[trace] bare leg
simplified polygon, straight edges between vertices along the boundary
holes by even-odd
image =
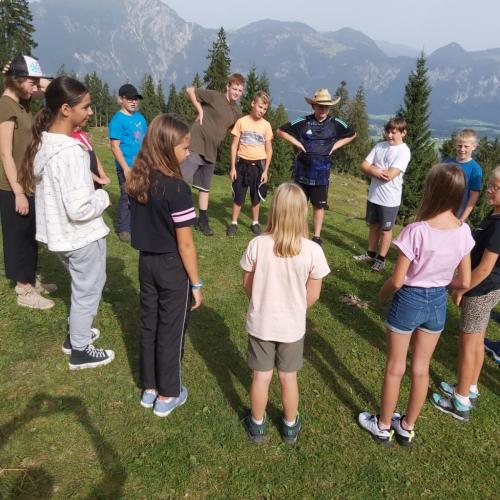
[[[321,208],[313,207],[313,224],[314,236],[316,237],[320,237],[320,235],[324,218],[324,208]]]
[[[399,395],[401,381],[406,369],[406,360],[408,348],[412,335],[406,334],[399,334],[389,330],[387,332],[387,358],[382,391],[382,396],[380,416],[379,422],[385,427],[390,427],[392,416],[395,410]]]
[[[237,203],[233,203],[232,208],[232,221],[237,221],[239,217],[241,210],[241,206],[236,204]]]
[[[379,247],[378,254],[384,258],[387,254],[389,250],[392,240],[392,230],[387,230],[389,231],[380,231],[380,235],[378,249]]]
[[[458,378],[456,391],[460,395],[465,397],[469,396],[470,385],[477,384],[484,360],[484,341],[485,331],[478,333],[468,333],[460,332],[459,341],[459,351]]]
[[[200,189],[199,194],[199,209],[202,210],[206,210],[208,209],[209,197],[209,192],[201,191]]]
[[[256,420],[263,420],[268,401],[268,396],[269,386],[272,378],[273,372],[272,370],[263,372],[254,370],[250,392],[252,417]]]
[[[378,224],[370,224],[369,226],[368,247],[368,251],[372,251],[376,253],[379,240],[379,233],[380,233]]]
[[[257,221],[259,220],[260,204],[260,203],[256,205],[253,205],[251,210],[252,214],[252,221]]]
[[[433,334],[425,332],[421,330],[416,330],[414,334],[415,338],[413,345],[411,376],[411,384],[409,400],[405,419],[407,424],[411,427],[415,424],[416,420],[427,397],[429,384],[429,367],[432,356],[441,334]]]
[[[281,386],[281,393],[284,419],[290,422],[295,421],[297,413],[299,400],[299,393],[297,379],[297,372],[286,372],[278,371],[279,378]]]

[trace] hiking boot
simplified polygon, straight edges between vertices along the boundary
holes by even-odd
[[[83,351],[72,349],[69,364],[70,370],[76,370],[89,368],[93,368],[111,363],[115,357],[114,351],[95,348],[92,344],[88,344]]]
[[[371,267],[371,271],[377,273],[381,272],[384,269],[385,265],[385,261],[375,258]]]
[[[70,355],[72,351],[72,347],[69,333],[68,333],[64,342],[61,348],[62,352],[67,355]],[[91,328],[91,339],[90,344],[93,344],[100,336],[100,330],[96,328]]]
[[[382,430],[379,428],[378,421],[379,415],[373,415],[368,412],[361,412],[358,417],[358,422],[361,427],[366,430],[371,434],[373,438],[376,442],[385,446],[389,446],[392,442],[394,434],[394,430],[391,428],[386,430]]]
[[[43,297],[37,292],[33,286],[29,285],[25,287],[17,286],[16,285],[15,290],[17,297],[17,303],[19,306],[26,307],[34,309],[44,310],[51,309],[55,305],[54,301]]]
[[[372,263],[375,259],[376,258],[372,257],[365,252],[364,254],[353,256],[353,259],[359,262],[365,262]]]
[[[500,363],[500,341],[493,341],[485,337],[484,341],[484,345],[485,351],[491,354],[496,363]]]
[[[258,224],[252,224],[251,226],[251,230],[253,234],[257,236],[261,234],[262,232],[261,226],[257,223]]]
[[[233,237],[236,236],[238,228],[237,224],[233,224],[233,223],[229,225],[226,231],[226,235],[229,237]]]
[[[433,406],[444,413],[448,414],[460,421],[465,422],[469,421],[470,410],[470,406],[464,405],[458,401],[456,397],[451,397],[442,396],[436,393],[433,393],[429,401],[433,404]]]
[[[314,242],[321,246],[322,246],[323,243],[320,237],[314,236],[310,239]]]
[[[265,433],[268,423],[268,418],[267,413],[265,413],[263,421],[261,424],[256,424],[252,419],[251,412],[249,412],[247,416],[243,419],[243,424],[250,440],[254,443],[258,444],[263,442],[265,438]]]
[[[46,294],[50,293],[55,292],[58,288],[56,284],[42,283],[40,274],[39,276],[37,274],[34,288],[38,294]]]
[[[214,233],[212,229],[209,225],[208,219],[206,220],[198,219],[198,223],[196,227],[203,235],[208,236],[212,236]]]
[[[286,444],[293,445],[297,443],[301,429],[301,421],[299,413],[297,414],[294,425],[290,426],[286,425],[282,419],[281,426],[281,435],[282,439]]]
[[[391,422],[391,427],[394,431],[396,440],[398,444],[404,447],[410,447],[413,445],[413,441],[415,437],[415,432],[412,430],[410,431],[403,428],[401,423],[404,417],[405,416],[401,417],[399,413],[394,413]]]
[[[122,231],[118,233],[119,240],[123,242],[129,243],[131,240],[131,236],[129,231]]]
[[[456,385],[447,383],[446,381],[442,381],[439,386],[439,388],[445,395],[449,397],[453,397],[456,389]],[[479,392],[475,392],[469,391],[469,398],[471,405],[471,409],[476,409],[478,404]]]
[[[145,408],[152,408],[154,405],[158,395],[157,391],[152,389],[147,389],[149,390],[144,390],[140,401],[141,406]]]
[[[188,396],[188,392],[186,387],[182,386],[180,394],[176,397],[169,400],[164,400],[157,398],[154,403],[154,411],[153,411],[156,416],[163,417],[168,416],[172,411],[178,407],[183,405],[186,401]]]

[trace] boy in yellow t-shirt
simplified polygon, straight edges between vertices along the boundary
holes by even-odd
[[[272,156],[272,145],[273,133],[270,123],[263,118],[269,106],[270,100],[268,95],[262,91],[258,91],[251,104],[251,112],[237,121],[232,129],[231,162],[230,177],[232,181],[233,199],[232,220],[226,231],[227,236],[235,236],[237,232],[238,217],[245,199],[247,189],[250,188],[250,194],[252,205],[252,222],[251,229],[253,234],[259,235],[261,230],[258,220],[261,199],[265,198],[266,185],[268,178],[268,171]]]

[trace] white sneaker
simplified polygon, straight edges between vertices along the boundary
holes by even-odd
[[[55,304],[53,300],[47,299],[43,297],[37,292],[33,286],[29,285],[25,287],[17,286],[16,285],[15,290],[17,297],[17,304],[23,307],[26,307],[34,309],[44,310],[51,309]]]
[[[58,288],[56,284],[43,283],[41,280],[41,276],[40,275],[36,275],[35,287],[34,287],[37,293],[40,294],[45,294],[55,292]]]
[[[394,432],[392,428],[385,430],[380,430],[378,423],[378,415],[373,415],[368,412],[363,412],[359,414],[358,419],[359,425],[364,429],[368,431],[377,442],[385,446],[390,445],[393,438]]]
[[[360,262],[372,262],[376,259],[372,257],[365,252],[365,253],[361,255],[353,256],[353,259]]]

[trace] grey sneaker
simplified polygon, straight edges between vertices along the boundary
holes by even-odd
[[[25,287],[17,286],[16,285],[15,290],[17,298],[17,303],[19,306],[26,307],[34,309],[44,310],[51,309],[55,305],[54,301],[41,296],[35,289],[33,286],[29,285]]]
[[[301,429],[301,420],[300,415],[298,412],[297,414],[295,422],[293,426],[289,426],[285,424],[282,419],[281,426],[281,435],[282,439],[286,444],[293,445],[297,443]]]
[[[68,333],[64,342],[62,346],[61,347],[62,352],[67,355],[70,355],[72,351],[72,347],[69,333]],[[93,344],[100,336],[100,330],[96,328],[91,328],[91,340],[90,344]]]
[[[261,234],[262,232],[261,226],[257,223],[258,224],[252,224],[251,226],[251,230],[253,234],[257,236]]]
[[[371,271],[377,273],[381,272],[384,269],[385,265],[385,261],[375,258],[371,267]]]
[[[461,403],[454,397],[442,396],[434,392],[431,396],[430,401],[434,407],[442,412],[450,415],[460,421],[465,422],[469,422],[470,410],[470,406],[466,406]]]
[[[439,386],[439,389],[447,396],[451,398],[454,394],[456,389],[456,384],[450,384],[446,381],[442,381]],[[473,392],[469,391],[469,398],[471,405],[471,409],[476,409],[478,405],[479,396],[479,392]]]
[[[378,423],[378,415],[373,415],[368,412],[361,412],[358,417],[358,422],[361,427],[366,430],[371,434],[373,438],[376,442],[385,446],[389,446],[392,442],[394,434],[394,430],[392,428],[385,430],[380,430]]]
[[[84,350],[80,351],[73,349],[72,350],[69,363],[70,370],[75,370],[91,368],[95,368],[102,365],[106,365],[112,362],[114,358],[114,351],[95,348],[91,343]]]
[[[126,231],[122,231],[118,233],[119,240],[127,243],[131,241],[131,237],[130,232]]]
[[[229,237],[233,237],[236,236],[238,228],[238,225],[236,224],[231,223],[228,227],[226,231],[226,235]]]
[[[154,403],[154,409],[153,411],[156,416],[163,417],[168,416],[172,411],[178,407],[183,405],[187,401],[188,392],[186,387],[182,386],[181,391],[178,397],[173,398],[168,401],[157,398]]]
[[[268,423],[269,422],[268,417],[266,412],[262,424],[256,424],[252,419],[251,412],[249,412],[247,416],[243,420],[243,424],[247,432],[249,439],[254,443],[258,444],[263,442],[265,438],[265,434]]]
[[[353,256],[353,259],[360,262],[365,262],[372,263],[375,259],[376,258],[372,257],[365,252],[365,253],[361,255]]]

